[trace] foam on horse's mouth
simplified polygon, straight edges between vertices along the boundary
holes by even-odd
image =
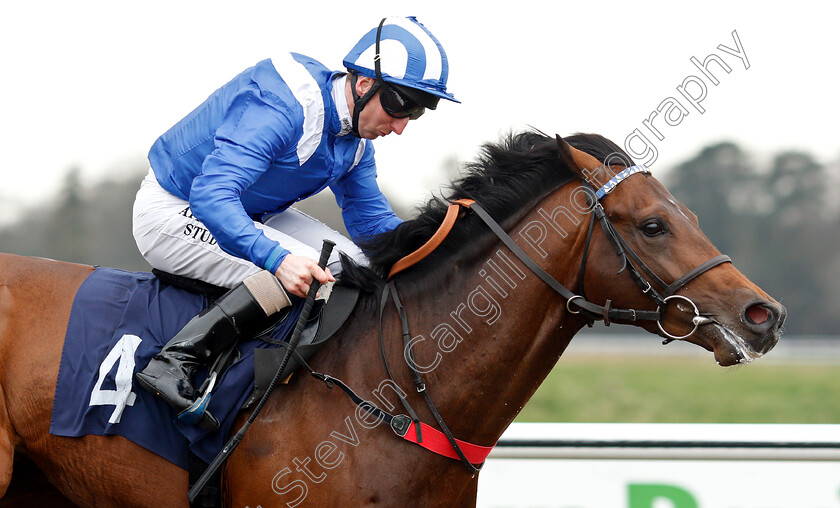
[[[747,364],[762,356],[762,353],[757,352],[741,337],[727,328],[722,324],[715,322],[713,326],[720,334],[723,340],[732,346],[737,356],[736,364]]]

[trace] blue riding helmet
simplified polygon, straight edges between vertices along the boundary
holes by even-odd
[[[353,130],[358,135],[358,115],[379,88],[383,89],[383,107],[391,116],[417,118],[422,114],[424,108],[435,109],[440,98],[459,103],[446,89],[449,69],[446,53],[437,39],[414,17],[389,17],[382,20],[378,26],[364,35],[342,61],[350,72],[354,99]],[[356,92],[355,85],[357,75],[373,78],[377,80],[365,96],[359,97]]]

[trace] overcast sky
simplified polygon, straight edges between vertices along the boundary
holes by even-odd
[[[786,149],[809,150],[825,163],[840,158],[840,138],[836,124],[840,103],[838,5],[832,2],[646,2],[537,2],[369,1],[353,7],[350,2],[226,1],[27,1],[4,2],[0,8],[0,56],[2,60],[0,146],[3,157],[0,167],[0,215],[7,213],[9,203],[32,203],[56,192],[68,167],[80,166],[87,181],[126,171],[131,161],[142,160],[154,139],[241,70],[271,55],[290,50],[307,54],[336,69],[351,46],[384,15],[415,15],[442,41],[450,60],[450,89],[463,103],[459,105],[443,101],[437,110],[410,124],[401,138],[393,135],[376,142],[381,186],[391,195],[419,201],[441,184],[442,168],[448,159],[471,160],[480,144],[510,130],[533,126],[549,133],[599,132],[621,144],[638,129],[658,151],[654,173],[691,156],[707,143],[733,139],[758,158]],[[728,74],[714,62],[709,64],[716,86],[689,59],[703,61],[714,53],[732,69]],[[686,81],[685,93],[706,96],[696,107],[677,89]],[[718,48],[739,49],[732,31],[738,33],[743,57]],[[657,108],[670,111],[672,126],[660,114],[650,119]],[[645,148],[637,134],[636,149]]]

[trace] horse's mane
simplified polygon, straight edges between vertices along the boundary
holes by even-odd
[[[556,139],[534,130],[505,135],[499,142],[484,144],[477,160],[464,165],[461,177],[448,186],[441,197],[433,196],[420,208],[415,218],[404,222],[394,230],[368,239],[360,243],[370,262],[370,269],[380,277],[373,277],[368,271],[345,262],[342,277],[343,283],[371,289],[377,286],[396,261],[420,247],[435,233],[445,216],[449,201],[464,198],[474,199],[497,221],[502,223],[528,210],[540,199],[569,181],[579,178],[561,159]],[[475,244],[475,239],[488,232],[487,227],[474,216],[459,220],[444,242],[420,264],[432,267],[458,252],[462,253]],[[589,154],[603,162],[609,158],[613,164],[619,163],[616,157],[629,166],[633,164],[629,156],[616,144],[600,135],[579,133],[564,139],[572,146]],[[422,277],[428,270],[419,269],[406,272],[402,277]]]

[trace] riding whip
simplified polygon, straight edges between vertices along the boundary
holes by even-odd
[[[290,358],[296,349],[302,333],[305,327],[312,309],[317,292],[322,284],[314,277],[295,327],[292,333],[286,353],[278,369],[258,404],[246,422],[233,437],[229,440],[189,491],[188,496],[191,503],[202,489],[240,443],[250,425],[254,422],[277,383]],[[335,243],[328,239],[324,239],[318,265],[321,269],[325,268]]]

